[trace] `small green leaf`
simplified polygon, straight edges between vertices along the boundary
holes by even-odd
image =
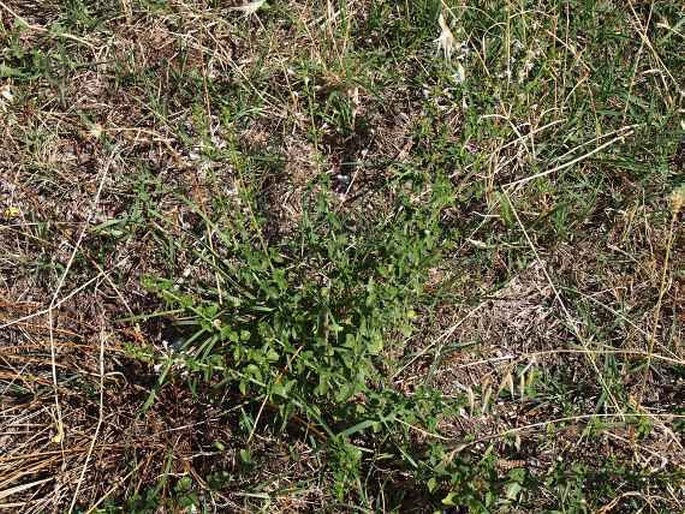
[[[252,462],[252,458],[251,453],[249,449],[242,449],[239,451],[240,457],[241,459],[244,463],[249,464]]]
[[[450,492],[447,496],[442,499],[441,503],[446,506],[457,506],[456,500],[457,494],[456,492]]]
[[[15,68],[10,67],[2,63],[0,66],[0,78],[18,77],[22,77],[26,75],[19,70]]]
[[[522,485],[517,482],[513,482],[506,485],[506,495],[507,499],[512,500],[516,500],[518,497],[522,489]]]

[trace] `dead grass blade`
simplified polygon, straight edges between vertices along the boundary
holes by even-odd
[[[11,496],[28,490],[48,482],[54,480],[54,477],[51,477],[44,479],[19,485],[2,491],[0,491],[0,500],[7,498]]]

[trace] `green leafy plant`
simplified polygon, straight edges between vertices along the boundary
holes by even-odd
[[[194,280],[192,287],[183,287],[168,279],[147,278],[146,287],[161,297],[175,314],[174,322],[183,336],[183,350],[168,361],[165,370],[180,365],[190,373],[190,382],[206,381],[216,388],[231,390],[277,413],[276,418],[286,425],[294,419],[303,419],[333,451],[339,496],[343,494],[348,480],[358,476],[362,453],[349,441],[367,434],[388,433],[399,425],[423,424],[438,411],[422,416],[421,409],[397,401],[400,395],[389,386],[382,374],[388,345],[411,334],[415,307],[420,300],[430,267],[435,264],[441,253],[440,215],[453,198],[449,184],[441,179],[429,184],[417,178],[412,187],[398,195],[397,203],[382,218],[358,219],[335,212],[326,193],[312,194],[313,206],[308,207],[297,231],[278,240],[267,240],[262,233],[267,219],[259,214],[250,191],[240,196],[238,207],[215,222],[204,216],[205,228],[217,235],[217,241],[199,240],[195,244],[198,269],[207,269],[209,280]],[[411,199],[421,189],[431,200],[418,204]],[[160,384],[168,377],[163,371]]]

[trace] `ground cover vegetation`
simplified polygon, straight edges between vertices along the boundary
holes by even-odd
[[[685,6],[677,0],[275,0],[251,2],[216,0],[1,0],[0,5],[0,424],[0,507],[13,512],[492,512],[682,512],[685,508],[685,352],[683,345],[685,278]]]

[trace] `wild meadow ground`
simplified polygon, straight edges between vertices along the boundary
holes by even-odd
[[[677,0],[272,0],[0,0],[0,509],[22,513],[289,512],[685,513],[685,235],[685,5]]]

